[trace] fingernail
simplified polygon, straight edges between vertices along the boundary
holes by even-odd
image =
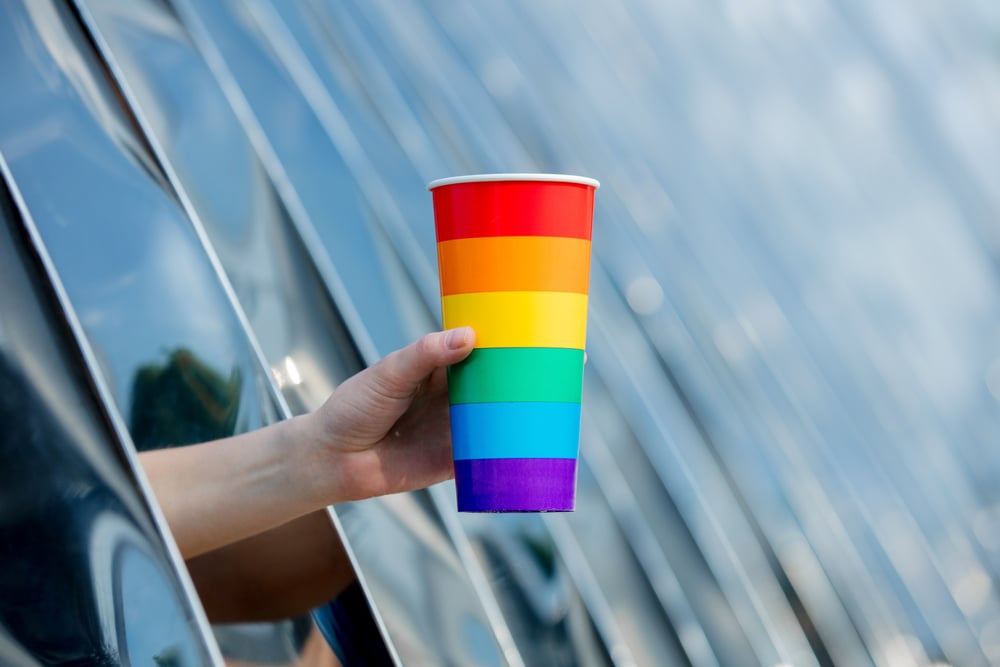
[[[466,342],[471,331],[471,327],[459,327],[448,332],[446,338],[446,346],[450,349],[459,349],[465,346]]]

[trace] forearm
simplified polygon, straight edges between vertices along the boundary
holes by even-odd
[[[280,422],[259,430],[213,442],[141,453],[140,459],[182,555],[188,559],[274,528],[321,508],[324,503],[314,496],[309,483],[312,477],[303,464],[303,423],[301,418]]]
[[[460,362],[473,350],[474,332],[465,327],[427,335],[341,384],[318,411],[224,440],[144,453],[139,457],[155,494],[211,618],[215,620],[259,620],[299,613],[333,598],[355,575],[324,508],[341,502],[422,488],[452,475],[445,367]]]

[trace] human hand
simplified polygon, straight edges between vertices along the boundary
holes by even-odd
[[[445,367],[466,358],[474,346],[474,333],[468,326],[452,330],[428,334],[409,346],[394,352],[341,384],[318,410],[300,419],[307,447],[311,483],[327,504],[423,488],[451,477],[453,473]]]

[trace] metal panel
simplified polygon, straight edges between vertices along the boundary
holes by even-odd
[[[162,4],[86,2],[84,14],[138,119],[194,223],[203,229],[260,341],[266,358],[295,413],[317,408],[337,383],[363,366],[355,350],[336,334],[343,313],[347,329],[369,362],[376,360],[373,344],[382,354],[412,338],[413,327],[399,323],[397,300],[406,300],[406,282],[391,291],[384,284],[385,248],[360,218],[351,217],[358,210],[344,173],[336,174],[337,160],[328,153],[310,153],[313,170],[321,169],[340,188],[307,189],[310,206],[321,205],[330,222],[319,235],[304,219],[303,203],[272,154],[287,144],[271,145],[235,98],[236,113],[230,105],[238,91],[221,88],[173,13]],[[376,500],[333,508],[345,529],[352,555],[366,589],[376,603],[394,650],[406,663],[475,661],[493,665],[504,659],[482,605],[437,517],[417,494],[384,501]],[[316,236],[331,245],[333,262],[316,245]],[[441,594],[449,600],[448,606],[425,607]],[[270,99],[288,101],[275,88],[268,88]],[[300,115],[292,104],[284,108]]]
[[[458,12],[442,4],[412,8],[365,2],[369,43],[381,44],[424,122],[463,126],[442,112],[449,84],[466,91],[481,82],[532,155],[602,177],[600,218],[615,224],[595,234],[595,247],[616,298],[596,301],[606,315],[593,318],[609,346],[590,346],[591,362],[610,385],[648,455],[667,474],[679,464],[694,471],[693,483],[665,474],[664,486],[685,504],[701,495],[715,510],[703,518],[728,522],[723,539],[709,538],[697,513],[685,518],[721,580],[748,630],[762,624],[786,657],[805,649],[787,613],[791,607],[813,651],[839,664],[892,664],[899,659],[983,663],[997,616],[996,595],[985,582],[996,565],[969,519],[992,511],[995,469],[986,434],[996,427],[995,403],[981,379],[997,348],[980,333],[995,330],[995,282],[995,236],[983,224],[997,204],[994,189],[970,186],[997,164],[985,146],[996,144],[971,109],[990,107],[981,86],[956,84],[961,72],[991,70],[987,40],[997,12],[967,5],[939,15],[928,8],[815,2],[795,21],[772,6],[759,13],[684,1],[610,6],[592,3],[491,3]],[[925,266],[961,256],[961,270],[943,277]],[[492,129],[496,114],[453,112]],[[965,109],[970,125],[950,119],[944,107]],[[678,447],[678,459],[665,463],[664,444]],[[449,35],[453,50],[434,37],[434,25]],[[474,145],[480,127],[454,143]],[[719,498],[735,500],[735,522]],[[730,576],[741,569],[752,574],[745,584]],[[719,551],[729,541],[739,562]]]
[[[355,120],[355,129],[364,144],[375,147],[367,155],[378,164],[378,173],[394,173],[393,194],[397,196],[400,207],[408,192],[424,189],[418,173],[422,170],[431,175],[441,175],[444,163],[434,166],[435,159],[441,160],[444,155],[432,149],[417,153],[420,159],[414,159],[391,138],[379,140],[379,114],[393,130],[406,131],[405,139],[419,145],[423,133],[434,130],[435,125],[415,123],[408,127],[404,122],[409,112],[403,100],[420,98],[417,94],[409,98],[400,93],[393,94],[394,86],[410,86],[416,78],[398,71],[400,60],[389,56],[382,58],[372,52],[382,44],[394,42],[352,30],[354,22],[344,5],[329,5],[329,14],[321,7],[303,19],[287,6],[280,8],[283,18],[297,20],[296,38],[300,46],[313,41],[315,51],[311,58],[319,72],[323,72],[325,87],[336,99],[345,116]],[[519,530],[517,522],[482,522],[469,517],[464,522],[467,530],[485,545],[501,540],[502,526],[509,527],[510,533],[505,539],[517,543]],[[476,159],[486,165],[519,164],[517,150],[502,138],[503,128],[490,127],[490,135],[496,137],[487,154],[477,154]],[[409,216],[415,235],[429,242],[419,244],[431,254],[409,260],[432,266],[434,247],[429,211],[425,205],[424,210],[414,209]],[[492,578],[500,596],[517,576],[498,568]],[[603,560],[599,568],[609,573],[620,568],[620,562],[594,553],[593,559]],[[433,96],[439,92],[446,98],[450,94],[448,86],[430,84],[420,87]],[[660,649],[640,644],[633,646],[637,654],[658,655]],[[280,20],[272,15],[258,22],[273,28]],[[439,101],[427,105],[436,107],[439,115],[445,107]],[[444,57],[441,66],[455,68],[455,64]],[[471,104],[469,91],[464,89],[463,103]],[[746,655],[747,649],[743,646],[730,655]],[[424,291],[436,294],[436,285],[426,286]],[[456,117],[450,130],[464,122]],[[653,618],[658,612],[638,612]],[[330,106],[312,101],[318,109]],[[640,636],[632,633],[632,641],[641,641]],[[612,589],[606,593],[615,597],[617,592]],[[604,576],[604,582],[614,581],[612,577]],[[408,171],[402,167],[409,163],[413,165]],[[370,96],[373,102],[369,103],[364,95]],[[594,497],[594,502],[608,502]],[[253,3],[255,8],[265,3]],[[502,153],[501,159],[492,153]],[[619,638],[621,632],[612,630]],[[528,164],[522,157],[519,163]]]
[[[4,48],[3,88],[9,92],[0,104],[0,146],[42,244],[56,269],[97,361],[95,371],[109,387],[106,397],[123,416],[138,449],[205,441],[268,424],[277,418],[281,407],[231,299],[198,238],[115,94],[72,13],[62,3],[5,3],[0,50]],[[254,649],[260,656],[275,649],[283,658],[302,645],[299,633],[286,624],[271,627],[279,636]]]
[[[195,223],[182,244],[204,271],[198,240],[236,288],[236,330],[251,323],[260,335],[268,371],[242,400],[253,428],[290,407],[305,411],[347,374],[436,325],[439,312],[427,180],[472,171],[563,171],[601,178],[595,231],[579,507],[574,516],[457,517],[451,487],[337,510],[381,609],[403,662],[486,662],[561,664],[821,665],[982,664],[1000,662],[1000,498],[997,494],[1000,379],[997,187],[995,39],[1000,13],[992,4],[879,2],[703,3],[682,0],[467,3],[372,0],[363,2],[177,1],[181,22],[160,4],[99,1],[114,68],[144,129],[137,134],[94,69],[77,58],[90,47],[63,33],[46,2],[4,28],[4,89],[26,93],[0,101],[0,151],[10,149],[62,270],[89,279],[67,283],[121,406],[130,406],[129,345],[96,307],[144,276],[172,285],[170,270],[139,272],[127,257],[155,258],[163,253],[114,250],[139,232],[124,224],[99,237],[110,259],[105,278],[74,267],[89,236],[71,228],[75,219],[121,215],[94,196],[118,186],[119,209]],[[456,581],[475,608],[473,624],[439,616]],[[260,371],[254,348],[238,342],[218,359],[226,368]],[[204,56],[226,100],[208,84]]]
[[[173,664],[220,664],[218,652],[206,634],[207,626],[182,565],[163,540],[162,518],[155,515],[144,497],[136,473],[95,392],[93,381],[60,303],[3,181],[0,177],[0,318],[0,461],[0,662],[6,665],[75,664],[145,664],[153,660]],[[0,175],[7,172],[0,156]]]
[[[702,552],[710,568],[681,567],[685,586],[706,570],[708,587],[693,589],[690,600],[704,600],[714,577],[763,662],[778,655],[798,664],[811,649],[820,661],[891,664],[902,655],[918,660],[980,661],[991,649],[998,603],[988,580],[997,560],[983,534],[995,501],[995,391],[981,379],[994,360],[996,243],[989,221],[998,199],[982,178],[998,166],[989,124],[990,37],[997,10],[964,6],[942,13],[910,6],[813,3],[794,16],[767,5],[750,12],[700,2],[475,4],[324,3],[337,17],[323,26],[330,51],[366,68],[345,87],[356,92],[355,123],[385,124],[421,169],[541,168],[596,173],[604,179],[598,221],[614,221],[600,232],[597,255],[609,278],[596,286],[592,365],[604,375],[639,442],[616,452],[630,482],[639,476],[635,460],[655,462],[664,492],[642,489],[639,502],[670,558]],[[674,504],[696,538],[690,552],[680,549],[658,513]],[[702,615],[728,662],[741,655],[741,641],[724,642],[725,611]],[[429,225],[412,217],[418,242],[429,238]]]
[[[422,277],[417,281],[428,308],[421,312],[419,299],[411,295],[407,300],[420,316],[401,335],[410,339],[434,326],[426,311],[438,308],[436,281],[424,255],[415,252],[411,234],[401,215],[396,193],[402,184],[397,180],[391,193],[359,147],[368,143],[371,133],[352,134],[357,128],[343,128],[343,120],[302,49],[314,48],[301,33],[294,38],[271,8],[257,2],[248,13],[231,4],[228,13],[215,3],[201,3],[184,11],[222,81],[234,78],[266,136],[293,188],[300,193],[307,213],[323,229],[331,209],[330,196],[316,189],[316,179],[310,175],[310,165],[325,164],[335,167],[344,159],[358,191],[366,194],[374,215],[341,221],[339,225],[368,224],[374,233],[392,240],[388,258],[395,251],[405,258],[405,270]],[[567,623],[562,614],[538,613],[548,605],[531,603],[536,594],[525,582],[538,581],[517,571],[532,567],[530,558],[507,558],[527,544],[542,540],[558,553],[543,522],[527,518],[517,521],[492,518],[488,541],[494,545],[499,539],[507,548],[498,551],[484,544],[467,544],[466,529],[483,530],[471,518],[459,522],[454,515],[454,497],[442,487],[431,492],[470,570],[487,570],[477,578],[490,581],[501,604],[506,627],[497,628],[500,637],[513,628],[518,650],[531,663],[577,663],[591,659],[609,649],[594,650],[602,641],[588,634],[590,625]],[[559,559],[544,589],[562,592],[564,604],[574,606],[582,603],[594,613],[603,602],[597,590],[577,596],[573,586],[588,586],[589,580],[571,578]],[[611,614],[602,614],[597,635],[612,644],[620,633],[613,625]],[[289,108],[298,106],[296,136],[290,136],[285,126]],[[405,294],[409,283],[393,281],[394,292]],[[333,256],[337,249],[328,245],[334,237],[317,238]],[[388,261],[382,261],[391,275],[406,277]],[[626,664],[629,651],[622,645],[615,653]],[[379,303],[392,302],[393,292],[376,296]],[[423,208],[429,210],[427,194],[419,183]],[[264,93],[283,89],[281,97]],[[355,277],[355,281],[371,275],[371,270]],[[308,104],[316,111],[316,118],[310,117]]]

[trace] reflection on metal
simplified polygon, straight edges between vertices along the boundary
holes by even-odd
[[[677,577],[644,517],[638,494],[632,487],[638,480],[632,479],[628,483],[592,418],[586,417],[583,423],[585,438],[581,445],[587,453],[580,470],[578,510],[574,515],[567,517],[567,523],[589,562],[598,586],[606,595],[612,612],[620,621],[625,643],[635,653],[638,664],[652,664],[661,656],[668,665],[687,662],[696,667],[719,667],[717,653],[724,650],[719,643],[710,643]],[[588,390],[595,382],[591,373]],[[603,496],[605,502],[592,502]]]
[[[231,383],[210,412],[247,430],[273,421],[276,413],[274,403],[258,380],[254,353],[240,339],[241,329],[191,229],[140,144],[88,50],[70,14],[59,6],[32,2],[30,14],[12,3],[7,7],[9,36],[2,44],[32,50],[35,58],[7,57],[3,75],[6,90],[14,91],[0,108],[0,145],[26,206],[32,213],[40,235],[73,303],[122,413],[132,421],[144,417],[133,388],[153,371],[192,358],[208,366],[222,382]],[[184,427],[190,430],[174,443],[197,441],[223,424],[203,422]],[[81,248],[100,248],[100,255],[81,252]]]
[[[296,392],[295,410],[316,409],[339,380],[362,366],[351,345],[332,334],[345,328],[323,287],[331,290],[339,307],[350,294],[347,311],[353,313],[356,304],[380,312],[381,323],[366,317],[366,327],[375,324],[397,344],[405,340],[401,325],[389,326],[393,312],[378,305],[392,301],[391,292],[381,285],[373,243],[364,239],[369,232],[360,219],[345,218],[336,229],[357,230],[336,239],[355,260],[355,268],[339,262],[340,273],[316,270],[316,255],[298,239],[304,227],[302,204],[288,185],[258,127],[251,126],[252,145],[213,76],[171,13],[158,4],[87,2],[84,12],[111,67],[192,220],[204,229],[260,341],[269,364],[280,373],[282,389]],[[353,548],[352,559],[379,609],[394,610],[391,617],[381,619],[395,645],[390,648],[408,663],[449,661],[464,664],[474,657],[487,665],[502,661],[480,603],[466,577],[436,519],[421,518],[425,508],[414,499],[400,500],[394,509],[407,519],[394,521],[381,500],[336,509],[349,543],[363,545],[362,551]],[[452,602],[447,609],[425,613],[427,583]],[[409,546],[411,563],[426,562],[426,571],[399,568],[399,554]],[[414,530],[421,522],[436,530],[422,535]],[[356,323],[350,327],[356,340],[365,336]],[[416,588],[397,581],[401,575],[415,580]],[[195,151],[192,146],[213,147],[208,155]],[[246,124],[254,122],[236,102]],[[151,40],[159,44],[157,52],[145,48]],[[385,544],[372,543],[372,534],[380,535]],[[460,627],[480,628],[471,632],[455,632]],[[337,203],[326,198],[327,211]],[[268,160],[261,163],[257,150]],[[362,286],[375,294],[359,292]],[[196,98],[197,106],[184,102]]]
[[[0,145],[27,210],[33,214],[39,244],[45,248],[98,362],[92,370],[100,383],[106,377],[110,390],[103,398],[117,404],[139,449],[207,440],[269,423],[277,417],[279,407],[238,318],[194,234],[133,129],[83,37],[75,18],[64,6],[33,2],[23,6],[8,4],[5,45],[27,49],[36,56],[29,61],[12,52],[6,60],[4,88],[13,92],[0,107]],[[100,248],[98,254],[81,253],[81,248]]]
[[[285,162],[285,172],[301,175],[290,184],[309,192],[310,182],[305,177],[304,156],[316,162],[325,155],[327,163],[338,164],[331,142],[350,160],[351,175],[361,191],[366,192],[376,213],[372,220],[396,246],[396,251],[412,261],[406,268],[417,275],[428,274],[418,268],[431,266],[423,256],[414,257],[412,246],[406,243],[409,233],[400,234],[398,209],[391,206],[380,178],[357,148],[359,139],[342,128],[343,120],[323,88],[323,84],[310,61],[317,54],[301,50],[312,46],[300,32],[295,39],[284,24],[285,19],[264,3],[253,3],[250,12],[256,19],[257,35],[277,56],[291,78],[305,94],[303,101],[312,105],[325,133],[313,139],[304,150],[289,151],[287,145],[281,157]],[[465,525],[454,516],[455,497],[448,489],[439,487],[431,490],[431,495],[473,579],[478,585],[499,640],[504,644],[513,624],[522,629],[520,636],[513,636],[517,646],[504,648],[509,660],[519,659],[517,651],[531,664],[542,662],[554,664],[579,662],[574,655],[574,645],[588,646],[591,625],[568,625],[559,620],[529,615],[520,602],[531,597],[533,591],[524,589],[508,571],[509,565],[504,558],[480,559],[481,553],[469,545]],[[240,82],[248,91],[257,88],[254,83],[260,76],[259,65],[250,72],[247,63],[261,61],[260,46],[254,52],[252,43],[239,50],[232,49],[235,20],[219,24],[219,13],[215,11],[213,29],[205,32],[220,36],[212,41],[229,45],[226,62],[245,72]],[[425,313],[436,308],[436,286],[429,288],[424,281],[421,293],[434,295],[433,300],[410,329],[398,329],[397,340],[410,340],[435,325]],[[257,97],[249,100],[260,118],[273,117],[269,110],[274,97]],[[561,653],[555,662],[553,654],[537,641],[540,627],[547,627],[550,634],[547,641],[560,648]],[[521,524],[533,524],[537,539],[550,540],[544,524],[537,517],[525,519]],[[281,99],[282,106],[290,106],[304,95],[291,87]],[[561,567],[553,572],[554,579],[570,589],[574,584]],[[271,125],[264,128],[269,137],[282,138],[281,126]],[[314,221],[326,218],[324,207],[314,207],[310,212]],[[392,302],[394,293],[376,293],[375,298],[379,303]],[[582,598],[567,592],[566,604],[579,605]],[[515,606],[503,609],[493,600],[494,596]],[[520,544],[517,535],[512,533],[506,543]],[[282,11],[295,15],[294,7],[284,6]],[[353,278],[360,281],[372,273],[368,271]],[[406,287],[405,282],[394,291],[401,294]],[[491,585],[500,589],[493,591],[483,587]],[[379,353],[389,352],[392,348],[380,348]],[[510,585],[516,590],[503,590]]]
[[[171,424],[181,440],[258,424],[315,406],[343,377],[436,325],[439,312],[428,180],[460,173],[521,170],[590,174],[602,180],[596,215],[578,512],[569,516],[469,517],[454,514],[452,487],[334,509],[366,586],[345,596],[362,605],[371,597],[402,664],[870,665],[1000,663],[998,428],[1000,299],[996,219],[1000,198],[988,175],[1000,172],[995,34],[1000,15],[990,3],[950,5],[948,11],[896,3],[694,3],[690,1],[439,3],[404,0],[224,0],[127,3],[80,1],[102,54],[129,99],[118,100],[67,11],[46,2],[10,4],[0,30],[3,90],[19,93],[0,99],[0,144],[100,363],[96,364],[142,444],[157,444],[146,425],[159,408],[144,398],[188,368],[186,389],[213,387],[214,402]],[[368,632],[332,606],[317,614],[332,643]],[[28,659],[0,632],[0,656]],[[101,266],[80,247],[100,246]]]
[[[241,22],[225,15],[212,5],[198,4],[196,14],[206,15],[210,29],[195,31],[196,39],[201,39],[224,80],[236,73],[248,96],[249,105],[263,122],[265,134],[273,139],[275,149],[267,151],[283,161],[282,174],[294,174],[290,186],[304,190],[302,199],[313,202],[308,211],[313,220],[324,220],[332,206],[318,198],[309,178],[308,163],[338,165],[339,158],[334,146],[350,158],[350,176],[360,190],[370,192],[384,186],[372,185],[380,179],[354,149],[358,142],[341,128],[342,120],[321,90],[322,84],[292,37],[284,31],[282,19],[260,2],[251,7],[258,29],[250,33],[276,53],[289,74],[306,96],[288,84],[280,71],[272,73],[273,64],[268,60],[268,49],[247,39],[237,39]],[[519,606],[503,610],[490,600],[494,594],[480,586],[488,610],[493,608],[493,627],[502,643],[511,622],[523,629],[517,649],[505,648],[509,660],[516,659],[516,649],[532,664],[539,662],[553,663],[553,653],[539,649],[538,628],[550,626],[549,641],[562,648],[561,662],[580,662],[573,654],[574,643],[586,646],[590,625],[572,626],[558,620],[532,616]],[[454,517],[454,498],[439,487],[431,493],[474,581],[498,582],[501,589],[508,584],[517,588],[517,592],[500,590],[495,593],[509,602],[530,598],[531,591],[519,586],[516,578],[508,576],[506,560],[479,561],[468,542],[463,526]],[[282,124],[266,122],[279,116],[271,110],[277,98],[283,111],[296,107],[295,101],[310,102],[323,126],[319,127],[307,111],[299,114],[299,133],[305,128],[321,132],[307,144],[290,142]],[[393,224],[393,213],[385,210],[386,196],[369,195],[373,209],[380,209],[372,221],[384,229],[387,237],[397,240],[400,236]],[[409,330],[397,326],[396,340],[408,341],[434,325],[425,313]],[[368,286],[376,302],[387,303],[405,292],[408,283],[398,283],[394,292],[378,292],[377,283]],[[252,95],[263,88],[260,84],[261,78],[280,82],[287,88],[281,97]],[[344,277],[363,283],[373,273],[369,268],[361,274],[344,271]],[[548,539],[544,525],[536,519],[524,519],[534,523],[538,536]],[[565,572],[557,568],[555,576],[565,586],[573,586]],[[510,623],[498,624],[496,614],[504,611]],[[341,221],[340,227],[361,223],[361,219]],[[567,601],[573,605],[579,605],[579,598],[568,594]],[[218,44],[227,49],[224,54],[214,54]],[[334,254],[337,248],[326,241],[324,246]],[[406,244],[397,244],[397,251],[405,254]],[[367,521],[358,523],[363,536]],[[188,16],[192,24],[200,23],[196,16]],[[519,544],[513,533],[508,544]],[[223,56],[229,67],[219,64]],[[391,262],[381,264],[391,271]],[[379,353],[392,349],[380,346]],[[272,84],[271,88],[281,89],[281,84]],[[365,322],[372,328],[379,322]]]
[[[303,250],[291,227],[288,213],[228,105],[174,17],[159,2],[115,3],[94,2],[77,5],[131,111],[195,228],[249,323],[275,376],[280,375],[285,400],[312,405],[328,396],[334,385],[354,371],[353,348],[337,311],[332,307],[314,271],[300,260]],[[159,44],[155,51],[136,49],[139,40],[149,39]],[[283,298],[295,290],[297,301]],[[277,352],[284,350],[292,352],[282,358]],[[117,58],[109,51],[114,44]]]
[[[0,293],[0,417],[4,427],[0,443],[0,499],[0,661],[9,665],[147,663],[152,660],[167,664],[222,664],[219,654],[204,630],[208,629],[171,541],[162,541],[162,518],[146,502],[141,474],[108,424],[115,421],[94,393],[90,372],[83,360],[90,355],[85,343],[71,336],[72,316],[58,284],[50,284],[45,253],[32,246],[30,219],[22,227],[7,188],[9,170],[0,156],[0,277],[5,288]]]

